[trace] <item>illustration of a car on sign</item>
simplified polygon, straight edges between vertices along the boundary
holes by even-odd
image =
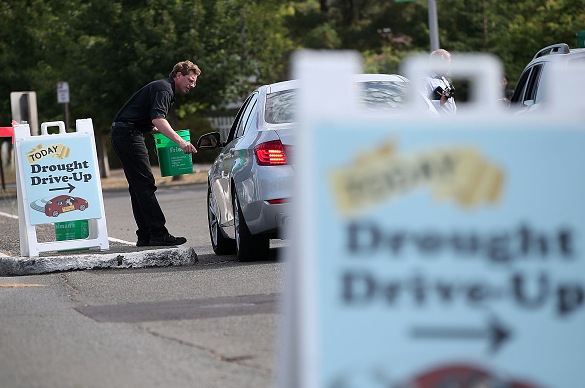
[[[79,197],[75,197],[68,195],[60,195],[48,201],[45,206],[45,215],[50,216],[56,217],[60,214],[75,210],[79,210],[84,211],[88,206],[88,202],[84,199]]]

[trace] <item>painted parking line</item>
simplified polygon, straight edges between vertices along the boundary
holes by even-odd
[[[2,216],[13,219],[18,219],[18,216],[17,215],[13,215],[8,213],[0,212],[0,216]]]
[[[124,240],[111,237],[108,237],[108,239],[109,241],[133,246],[136,245],[136,242],[131,242]]]

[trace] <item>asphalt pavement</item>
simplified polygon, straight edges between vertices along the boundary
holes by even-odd
[[[81,270],[101,268],[137,268],[157,266],[170,266],[193,265],[198,262],[198,257],[192,247],[136,247],[133,242],[109,238],[110,249],[106,251],[96,250],[85,250],[61,252],[45,252],[36,257],[20,257],[19,227],[17,209],[18,200],[15,183],[8,178],[5,184],[5,189],[0,190],[0,200],[12,205],[14,212],[0,212],[0,227],[2,231],[0,235],[0,276],[17,276],[76,270]],[[161,177],[157,167],[152,168],[159,188],[206,182],[209,165],[194,165],[193,173],[172,177]],[[102,191],[127,190],[127,183],[122,170],[111,170],[108,178],[101,178]],[[55,231],[53,225],[41,225],[36,227],[37,241],[42,242],[55,241]]]

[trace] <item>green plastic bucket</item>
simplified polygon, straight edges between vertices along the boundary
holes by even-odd
[[[60,222],[55,222],[55,228],[56,240],[58,241],[78,239],[86,239],[89,235],[89,231],[88,220],[74,220],[76,221]]]
[[[162,134],[156,132],[154,136],[161,174],[161,176],[173,176],[192,173],[193,171],[193,166],[191,154],[185,154],[181,148],[174,142]],[[180,130],[175,132],[186,141],[190,142],[190,134],[189,130]]]

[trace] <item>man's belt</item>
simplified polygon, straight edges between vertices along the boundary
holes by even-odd
[[[116,127],[119,128],[124,128],[128,131],[130,132],[141,133],[143,134],[150,131],[148,129],[145,131],[138,127],[135,123],[129,122],[113,122],[112,124],[112,128]]]
[[[112,125],[112,127],[121,127],[133,129],[137,129],[136,125],[134,123],[130,122],[113,122]]]

